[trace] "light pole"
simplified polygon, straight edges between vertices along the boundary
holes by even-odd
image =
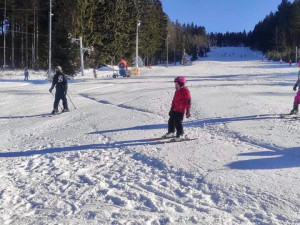
[[[167,59],[166,66],[167,68],[169,63],[168,62],[168,39],[170,36],[170,34],[168,34],[166,39],[167,51]]]
[[[80,49],[81,63],[81,73],[83,77],[84,75],[84,55],[83,44],[82,37],[79,38],[80,44]]]
[[[78,37],[80,38],[71,38],[71,43],[75,43],[73,42],[79,41],[80,45],[80,49],[81,65],[81,73],[83,77],[84,75],[84,52],[87,51],[93,51],[93,46],[92,48],[88,47],[87,48],[83,47],[83,41],[82,37]]]
[[[52,49],[51,51],[52,45],[51,47],[52,41],[52,15],[53,17],[52,10],[52,0],[50,0],[50,4],[49,17],[49,60],[48,58],[49,63],[48,74],[48,78],[50,78],[51,72],[51,65]]]
[[[3,69],[7,68],[6,67],[6,27],[5,27],[6,25],[6,0],[5,1],[5,5],[4,14],[4,18],[3,22],[5,29],[5,32],[3,33],[4,35],[4,46],[3,44],[4,49],[3,47],[4,52],[3,55],[4,53],[3,58],[4,56],[4,62]]]
[[[136,68],[138,68],[138,29],[141,24],[140,20],[137,21],[136,37]]]

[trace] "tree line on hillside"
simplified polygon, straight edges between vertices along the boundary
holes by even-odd
[[[218,33],[213,33],[209,34],[209,45],[223,47],[221,46],[248,46],[255,50],[263,51],[268,59],[289,61],[290,60],[295,61],[296,55],[296,46],[300,48],[300,0],[295,0],[291,2],[287,0],[282,0],[275,13],[272,12],[268,15],[254,27],[254,30],[248,33],[244,32],[232,33],[227,32],[226,34]],[[300,52],[298,51],[298,57]]]
[[[298,49],[297,57],[299,58],[300,52],[300,0],[295,0],[291,2],[287,0],[282,0],[275,13],[272,12],[268,15],[254,27],[254,30],[246,33],[246,31],[240,32],[224,33],[209,33],[209,45],[221,47],[230,46],[240,47],[241,46],[247,46],[253,48],[251,49],[262,51],[268,59],[274,60],[295,61],[296,55],[296,45]]]
[[[192,56],[190,60],[195,60],[199,57],[204,57],[209,50],[207,46],[208,46],[208,37],[204,26],[198,26],[193,23],[189,24],[181,24],[177,21],[172,23],[169,19],[167,28],[169,36],[168,41],[170,51],[169,52],[169,57],[172,62],[177,62],[183,59],[183,56],[185,53]]]
[[[300,47],[300,0],[295,0],[291,2],[287,0],[282,0],[281,4],[278,6],[278,10],[274,13],[272,12],[262,21],[257,24],[252,32],[249,33],[249,45],[253,48],[262,51],[266,54],[269,59],[278,60],[282,59],[283,60],[288,61],[291,59],[294,61],[296,54],[295,50],[296,46]]]
[[[170,22],[167,15],[163,12],[161,0],[66,0],[52,0],[52,66],[61,65],[67,74],[73,74],[80,68],[80,53],[78,43],[71,43],[71,38],[77,38],[82,37],[84,47],[92,47],[93,51],[84,53],[84,59],[87,67],[96,67],[100,64],[117,64],[122,57],[131,63],[135,63],[136,39],[137,28],[139,32],[139,55],[143,60],[145,64],[154,64],[165,61],[167,57],[167,45],[170,51],[169,60],[173,59],[171,51],[175,52],[175,60],[179,59],[185,49],[186,53],[199,52],[200,47],[206,46],[206,39],[205,28],[192,25],[183,25]],[[0,4],[0,15],[5,15],[0,20],[1,25],[0,40],[0,66],[4,65],[13,69],[17,68],[48,69],[49,20],[49,0],[3,0]],[[140,26],[137,25],[140,20]]]
[[[249,37],[245,30],[242,32],[226,32],[225,34],[221,33],[210,33],[209,36],[209,44],[210,46],[227,47],[235,47],[248,46],[249,44]]]

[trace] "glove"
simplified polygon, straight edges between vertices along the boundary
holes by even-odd
[[[169,116],[171,117],[173,113],[173,108],[172,106],[169,112]]]
[[[49,91],[51,94],[53,89],[51,88],[50,88]]]
[[[297,90],[297,86],[299,85],[295,84],[293,88],[294,92],[295,91]]]
[[[190,109],[187,109],[186,114],[186,118],[189,118],[191,116],[190,111]]]

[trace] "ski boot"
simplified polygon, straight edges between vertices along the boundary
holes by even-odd
[[[163,138],[170,138],[174,137],[174,132],[170,132],[166,133],[166,134],[161,137]]]
[[[298,104],[294,104],[293,107],[293,108],[290,113],[289,115],[297,115],[298,113]]]
[[[62,110],[62,113],[69,112],[71,111],[67,108],[66,108]]]
[[[58,114],[58,109],[52,109],[54,110],[50,113],[53,114],[51,115]]]
[[[175,142],[183,141],[186,137],[182,134],[183,135],[178,135],[170,141]]]

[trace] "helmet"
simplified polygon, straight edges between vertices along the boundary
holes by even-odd
[[[58,71],[62,72],[62,70],[61,66],[57,66],[56,69],[56,70],[60,70]]]
[[[178,82],[180,84],[185,85],[186,84],[186,80],[185,77],[181,76],[177,77],[174,79],[174,82]]]

